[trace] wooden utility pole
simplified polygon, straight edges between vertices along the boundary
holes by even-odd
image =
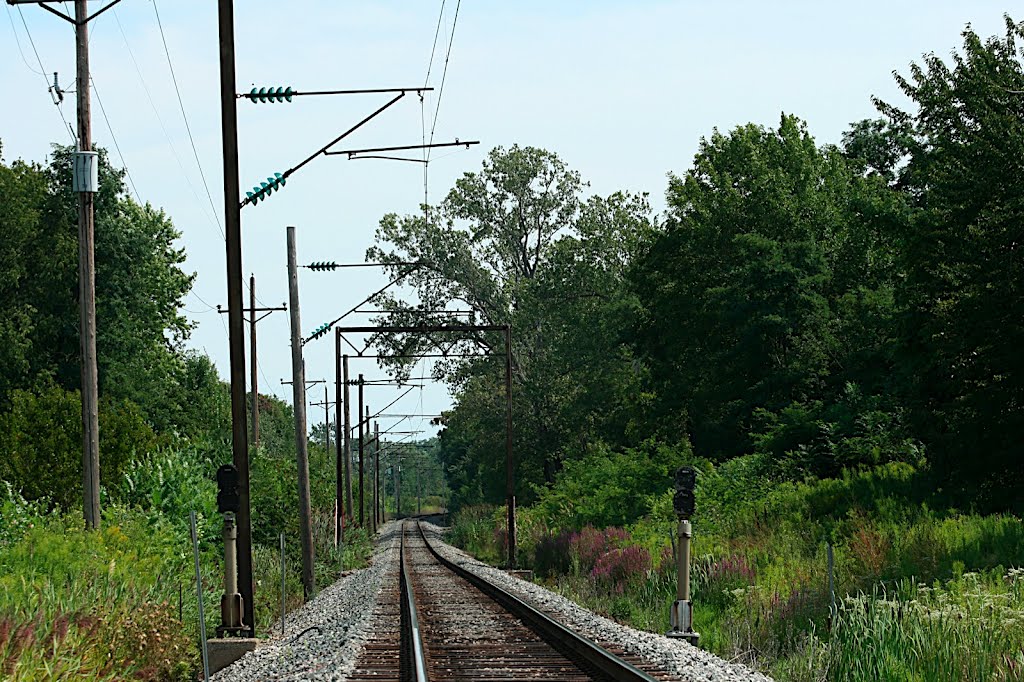
[[[505,346],[506,432],[506,485],[507,507],[508,561],[509,567],[514,569],[517,565],[516,509],[514,469],[513,460],[512,378],[511,329],[507,324],[503,329]]]
[[[258,379],[257,374],[257,360],[256,321],[255,310],[256,306],[255,277],[251,273],[250,280],[250,314],[250,374],[252,435],[251,439],[253,448],[258,447],[259,435]]]
[[[86,529],[98,529],[101,524],[99,481],[98,369],[97,360],[95,297],[95,262],[94,195],[98,190],[98,154],[92,150],[91,127],[91,91],[88,23],[121,0],[114,0],[90,16],[86,0],[74,0],[74,18],[48,6],[45,0],[7,0],[8,5],[36,4],[75,26],[76,64],[77,145],[73,158],[73,191],[78,194],[80,351],[82,432],[83,438],[83,515]]]
[[[377,524],[379,525],[384,522],[384,496],[381,487],[381,430],[380,423],[374,420],[374,488],[377,493]]]
[[[250,308],[243,309],[243,313],[249,313],[250,335],[250,399],[251,425],[250,442],[255,449],[259,443],[258,368],[256,324],[274,311],[286,311],[287,307],[283,305],[279,307],[256,307],[255,278],[252,274],[250,280]],[[219,314],[228,313],[229,309],[224,311],[218,303],[217,308]],[[264,313],[258,317],[257,317],[257,313]]]
[[[239,201],[237,116],[235,92],[235,59],[233,13],[233,0],[218,0],[220,67],[220,86],[226,249],[230,375],[233,462],[239,473],[239,510],[236,514],[238,589],[243,601],[243,624],[249,628],[250,636],[255,636],[254,602],[254,583],[252,564],[248,437],[245,398],[245,364],[243,318],[240,206]]]
[[[381,509],[380,480],[379,471],[380,462],[379,455],[380,450],[379,435],[379,424],[375,419],[374,424],[374,521],[375,519],[374,528],[375,530],[383,520],[383,515]]]
[[[342,427],[342,417],[341,412],[342,404],[341,363],[340,345],[341,341],[340,334],[336,334],[335,365],[335,446],[336,453],[335,472],[336,477],[335,536],[335,549],[343,542],[344,518],[346,513],[344,493],[344,473],[346,473],[346,465],[344,461],[343,440],[341,431]]]
[[[311,599],[316,593],[314,570],[314,563],[311,522],[310,496],[307,435],[306,430],[306,408],[304,366],[302,355],[302,343],[300,313],[298,291],[295,228],[289,225],[286,230],[287,234],[287,253],[289,284],[289,302],[291,326],[291,337],[293,408],[295,421],[295,437],[298,479],[300,530],[300,540],[302,556],[302,577],[305,600]]]
[[[346,510],[350,519],[355,519],[354,510],[351,470],[352,460],[350,404],[348,355],[344,355],[343,360],[343,393],[344,423],[343,427],[344,441],[343,445],[344,461],[345,495]],[[340,351],[340,332],[338,338],[338,347]]]
[[[359,465],[358,488],[358,500],[359,504],[358,515],[358,519],[360,527],[364,527],[365,522],[364,509],[364,424],[363,416],[364,404],[364,383],[363,376],[361,373],[358,378],[358,415],[359,420],[358,427],[358,443]]]
[[[98,371],[96,337],[94,236],[94,193],[98,187],[85,188],[77,187],[79,199],[79,291],[81,363],[81,400],[83,431],[83,502],[86,528],[96,529],[100,528],[99,478]],[[76,71],[78,152],[86,153],[85,158],[92,154],[88,18],[87,0],[75,0]],[[76,173],[82,173],[85,169],[79,165],[80,154],[75,154]],[[95,156],[91,156],[92,164],[99,163]]]

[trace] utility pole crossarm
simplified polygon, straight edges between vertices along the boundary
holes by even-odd
[[[92,14],[80,19],[76,18],[74,19],[57,10],[50,7],[46,4],[48,2],[56,4],[58,2],[63,2],[66,0],[7,0],[8,5],[29,4],[34,4],[76,26],[81,26],[86,24],[120,2],[122,0],[113,0],[107,5]]]
[[[254,307],[244,308],[243,312],[253,313],[260,312],[264,312],[268,314],[277,311],[287,311],[287,305],[283,305],[278,307]],[[217,308],[218,313],[223,314],[228,314],[228,309],[224,308],[218,303]],[[268,315],[262,315],[257,321],[267,316]]]
[[[308,386],[322,383],[326,383],[326,379],[321,379],[319,380],[304,380],[305,385]],[[286,381],[282,378],[279,382],[283,385],[291,385],[295,382],[291,381]]]

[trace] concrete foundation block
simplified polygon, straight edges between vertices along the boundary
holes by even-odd
[[[218,672],[238,660],[246,653],[254,650],[259,640],[252,638],[217,638],[208,640],[207,645],[209,662],[211,674]]]

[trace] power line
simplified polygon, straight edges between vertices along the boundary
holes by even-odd
[[[444,15],[444,11],[446,0],[442,0],[436,29],[432,47],[430,61],[428,64],[428,68],[424,84],[425,88],[429,82],[430,75],[432,68],[433,62],[442,21]]]
[[[106,112],[99,93],[95,83],[95,79],[90,75],[90,79],[93,91],[95,93],[100,109],[116,150],[119,156],[123,168],[134,193],[137,201],[141,206],[142,203],[140,197],[124,158]]]
[[[258,354],[256,357],[256,362],[258,370],[263,379],[265,386],[272,386],[272,384],[265,373],[258,359]],[[270,394],[277,398],[276,390]]]
[[[458,0],[453,21],[451,34],[449,40],[441,82],[439,89],[435,113],[430,138],[430,143],[433,144],[434,135],[440,106],[443,95],[445,80],[456,28],[461,0]],[[429,161],[429,149],[427,157]]]
[[[142,72],[128,41],[127,36],[120,21],[116,7],[110,11],[115,18],[130,58],[138,75],[141,84],[170,149],[180,169],[189,188],[198,202],[203,203],[189,177],[190,174],[186,171],[157,108]],[[222,236],[226,240],[226,234],[215,211],[214,220]]]
[[[32,38],[22,11],[20,7],[18,7],[19,14],[36,58],[39,65],[41,74],[45,81],[46,77],[46,71],[43,66],[37,49]]]
[[[172,62],[159,13],[156,0],[153,0],[153,6],[170,72],[172,77],[172,82],[175,90],[186,129],[204,188],[215,219],[223,234],[223,230],[208,185],[196,148],[181,96]]]
[[[198,300],[204,305],[207,306],[207,311],[203,312],[208,312],[216,309],[215,306],[210,305],[210,304],[197,294],[194,290],[190,289],[188,293],[193,296]]]
[[[210,304],[204,299],[197,294],[194,290],[190,289],[189,293],[193,295],[205,305],[212,310],[216,307]]]
[[[423,189],[424,223],[429,221],[429,155],[426,146],[425,117],[425,107],[423,94],[419,93],[421,109],[421,141],[424,146],[422,154],[423,164]],[[424,87],[428,84],[432,70],[437,43],[444,14],[446,0],[442,0],[437,23],[425,80]]]
[[[40,70],[38,73],[30,66],[21,49],[20,41],[17,36],[17,32],[14,25],[13,18],[10,14],[10,9],[8,6],[8,14],[19,50],[22,54],[22,58],[29,70],[42,76],[47,85],[48,93],[52,90],[46,76],[46,70],[43,65],[37,49],[20,6],[19,5],[18,11],[28,39],[37,60]],[[77,144],[77,139],[74,130],[65,117],[58,101],[53,100],[58,112],[64,124],[65,129],[69,132],[73,144]]]
[[[29,63],[23,51],[16,29],[10,7],[8,4],[7,8],[7,12],[12,29],[20,55],[27,68],[34,73],[41,75],[45,80],[46,76],[45,71],[36,71]]]

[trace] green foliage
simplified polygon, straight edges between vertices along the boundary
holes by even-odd
[[[186,254],[176,243],[180,236],[165,213],[149,205],[140,205],[126,194],[123,182],[124,172],[111,167],[105,150],[100,150],[100,190],[95,197],[95,240],[98,360],[101,396],[120,405],[134,404],[141,417],[155,432],[168,435],[201,432],[220,412],[208,409],[214,383],[204,379],[195,359],[181,349],[192,327],[179,311],[195,277],[181,270]],[[80,387],[79,343],[77,198],[71,187],[72,147],[56,146],[47,166],[16,161],[9,165],[0,161],[0,190],[6,198],[0,229],[5,236],[0,252],[0,298],[4,299],[5,315],[0,324],[0,413],[10,410],[15,390],[31,390],[52,384],[72,392]]]
[[[193,636],[195,628],[187,628],[177,613],[177,585],[188,581],[188,554],[165,525],[134,515],[122,508],[107,508],[102,532],[85,532],[77,515],[52,516],[28,529],[24,536],[0,551],[0,668],[8,680],[55,679],[113,680],[137,675],[139,679],[184,680],[199,658]]]
[[[836,400],[827,405],[815,400],[810,405],[795,403],[775,413],[758,408],[754,416],[762,422],[761,432],[752,435],[755,451],[766,455],[784,477],[797,480],[805,476],[834,477],[847,469],[870,468],[889,461],[901,461],[917,465],[923,463],[924,453],[922,444],[906,435],[903,412],[900,408],[883,409],[878,396],[864,396],[855,384],[847,384],[844,391]]]
[[[537,148],[515,146],[491,150],[480,171],[462,176],[439,207],[431,208],[426,217],[387,215],[381,221],[376,246],[368,250],[366,258],[391,264],[392,274],[415,289],[418,301],[412,305],[385,293],[376,301],[386,313],[377,322],[394,325],[448,325],[449,317],[430,312],[449,307],[470,308],[473,323],[512,326],[513,412],[517,477],[528,500],[533,486],[551,482],[570,445],[578,448],[611,433],[617,441],[630,430],[632,411],[626,407],[601,411],[610,379],[625,398],[636,384],[637,372],[631,355],[619,337],[632,303],[625,291],[624,270],[651,230],[647,198],[624,193],[583,198],[584,182],[554,153]],[[449,473],[454,505],[501,501],[504,495],[495,455],[504,445],[504,344],[500,333],[381,334],[375,339],[384,353],[402,355],[437,351],[488,353],[488,357],[442,361],[435,366],[435,375],[448,381],[457,393],[457,406],[445,419],[446,430],[440,437],[441,456]],[[390,363],[398,376],[408,376],[408,365]],[[412,261],[422,264],[415,269],[398,264]]]
[[[39,165],[17,161],[9,166],[0,162],[0,196],[4,196],[4,209],[0,214],[0,234],[5,235],[0,242],[0,295],[4,301],[4,314],[0,319],[0,409],[6,408],[9,400],[9,392],[13,387],[24,386],[31,373],[35,331],[33,320],[35,309],[31,302],[13,295],[29,283],[34,274],[33,264],[23,257],[36,234],[40,210],[46,195],[46,184]]]
[[[669,187],[670,221],[632,268],[631,280],[642,306],[635,330],[636,347],[650,363],[656,396],[655,415],[658,432],[669,435],[683,429],[690,433],[698,455],[719,457],[736,455],[750,448],[749,429],[758,411],[775,412],[811,394],[830,397],[835,393],[835,370],[851,371],[880,361],[878,352],[863,353],[879,344],[877,327],[850,334],[843,314],[858,301],[885,302],[875,288],[887,286],[885,245],[902,209],[886,185],[858,175],[838,149],[816,147],[803,122],[785,114],[775,131],[751,124],[702,140],[693,168],[683,177],[671,176]],[[849,353],[856,353],[858,362],[844,362]]]
[[[67,509],[81,506],[81,409],[79,395],[50,384],[34,391],[16,390],[11,393],[11,404],[8,413],[0,413],[0,451],[7,455],[0,459],[0,479],[8,482],[29,499],[46,499]],[[101,399],[100,410],[101,484],[109,486],[119,480],[123,469],[134,455],[147,452],[156,446],[158,440],[150,427],[144,422],[137,406],[129,402]]]
[[[445,537],[446,541],[464,549],[481,560],[496,564],[501,562],[505,559],[500,541],[502,509],[488,505],[471,505],[462,507],[451,516],[449,529]]]
[[[201,536],[215,539],[220,529],[220,516],[217,511],[216,498],[217,489],[212,474],[218,467],[195,449],[165,449],[134,459],[125,469],[122,479],[114,489],[114,495],[124,504],[142,510],[154,523],[158,521],[173,527],[179,538],[188,538],[190,533],[190,512],[197,511],[197,523],[207,529]]]
[[[908,679],[936,682],[948,680],[1019,680],[1024,678],[1024,629],[1021,624],[1024,613],[1024,592],[1021,588],[1020,569],[1010,569],[1008,573],[998,570],[982,573],[968,573],[943,585],[930,586],[903,580],[890,591],[878,590],[846,600],[841,604],[834,627],[808,647],[817,649],[815,667],[825,673],[825,679],[857,682],[890,679]],[[802,675],[791,679],[809,679]]]
[[[48,505],[45,499],[31,501],[27,500],[6,481],[0,481],[2,497],[0,497],[0,549],[17,541],[30,529],[41,523],[46,518]]]
[[[580,528],[589,523],[598,527],[620,526],[637,521],[651,511],[655,499],[671,486],[675,469],[689,461],[692,456],[687,445],[673,448],[650,441],[637,448],[614,452],[605,444],[595,444],[579,459],[567,461],[553,485],[538,492],[538,506],[540,513],[550,519],[552,528]]]
[[[930,53],[896,81],[916,108],[910,112],[879,102],[880,110],[898,126],[911,128],[916,143],[900,176],[918,206],[901,255],[906,281],[897,293],[904,309],[899,318],[899,369],[905,385],[912,426],[949,483],[996,507],[1022,508],[1016,491],[1024,480],[1019,462],[1020,444],[1016,435],[1024,428],[1024,361],[1019,351],[1024,317],[1024,264],[1018,256],[1024,218],[1020,198],[1024,192],[1024,126],[1018,92],[1024,90],[1024,68],[1018,55],[1024,27],[1007,16],[1005,34],[984,40],[968,27],[963,33],[963,46],[949,61]]]

